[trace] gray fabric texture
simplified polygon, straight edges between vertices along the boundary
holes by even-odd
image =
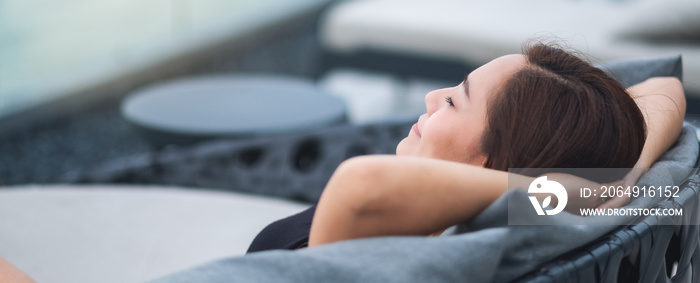
[[[650,77],[665,76],[672,76],[677,78],[682,81],[683,80],[682,57],[679,55],[669,55],[671,56],[656,57],[637,59],[629,59],[613,61],[603,64],[597,65],[597,67],[603,70],[622,83],[625,87],[629,87],[645,80]]]

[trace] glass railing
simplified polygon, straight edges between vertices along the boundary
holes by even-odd
[[[207,46],[296,15],[318,7],[329,0],[107,0],[96,1],[79,0],[0,0],[0,118],[58,98],[82,91],[155,64],[166,61]]]

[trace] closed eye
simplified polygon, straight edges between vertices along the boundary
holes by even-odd
[[[452,97],[446,96],[448,97],[445,97],[446,102],[451,106],[454,107],[454,103],[453,102]]]

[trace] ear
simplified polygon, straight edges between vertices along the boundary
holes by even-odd
[[[486,163],[488,159],[486,155],[480,154],[479,155],[473,156],[473,157],[469,163],[473,165],[476,165],[481,167],[485,167]]]

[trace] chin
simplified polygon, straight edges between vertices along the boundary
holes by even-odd
[[[395,152],[397,156],[407,156],[411,155],[409,150],[410,146],[406,143],[408,143],[407,138],[404,138],[397,146]]]

